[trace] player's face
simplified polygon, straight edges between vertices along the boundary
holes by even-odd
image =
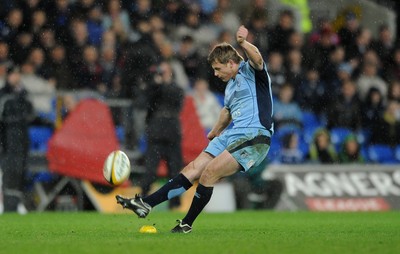
[[[217,61],[212,64],[212,67],[214,71],[214,75],[219,78],[223,81],[226,82],[230,80],[235,74],[235,72],[233,68],[233,64],[230,60],[228,63],[224,64],[221,63]]]

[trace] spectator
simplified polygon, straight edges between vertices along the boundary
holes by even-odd
[[[379,35],[377,39],[372,42],[371,47],[371,48],[375,50],[380,58],[384,64],[386,64],[390,61],[391,55],[394,49],[394,40],[393,35],[388,25],[384,24],[379,27]]]
[[[388,100],[392,100],[397,102],[400,103],[400,80],[394,80],[394,81],[390,83],[388,94]]]
[[[197,35],[195,39],[199,47],[204,49],[212,43],[221,38],[221,34],[225,32],[231,34],[233,33],[228,29],[226,29],[223,23],[223,14],[222,10],[218,9],[211,14],[210,18],[203,22],[200,26],[198,30]],[[206,50],[204,50],[200,53],[204,56],[208,55],[207,54]]]
[[[30,24],[30,31],[33,35],[35,45],[41,44],[40,43],[40,34],[45,26],[45,25],[47,22],[47,18],[46,14],[43,10],[37,9],[38,10],[34,10],[32,14],[32,20]]]
[[[23,204],[24,194],[24,180],[27,164],[29,145],[29,137],[28,130],[29,124],[33,119],[33,109],[32,105],[27,98],[27,92],[24,88],[21,82],[20,70],[16,67],[9,67],[5,85],[0,91],[0,105],[2,105],[0,112],[1,142],[3,157],[2,155],[1,166],[3,173],[4,212],[16,212],[19,205]]]
[[[102,75],[101,81],[106,85],[107,90],[111,88],[115,76],[119,74],[120,70],[118,69],[116,51],[111,48],[103,48],[101,52],[101,56],[99,62],[100,65],[102,70],[103,70]]]
[[[323,164],[332,164],[338,162],[337,153],[331,141],[329,131],[323,128],[316,130],[316,131],[314,135],[313,141],[310,145],[309,151],[309,155],[308,156],[311,162]]]
[[[128,10],[131,22],[133,27],[136,27],[140,20],[145,20],[150,18],[154,13],[153,9],[152,2],[151,0],[137,0],[135,1],[131,1],[132,3],[126,5],[129,5],[125,8]],[[126,2],[128,1],[122,1],[124,2],[122,3]]]
[[[217,6],[217,1],[219,0],[199,0],[198,3],[201,9],[202,13],[205,13],[203,14],[207,15],[211,14],[215,10]]]
[[[107,30],[102,34],[102,38],[100,48],[102,50],[109,48],[117,53],[118,52],[119,54],[119,47],[121,46],[117,41],[116,35],[114,31],[112,30]]]
[[[259,48],[260,52],[264,58],[265,59],[267,59],[267,55],[269,50],[269,30],[266,11],[263,9],[255,9],[252,14],[250,18],[249,24],[248,26],[249,32],[253,37],[254,38],[253,43],[255,45]]]
[[[361,153],[361,146],[358,142],[356,136],[352,134],[349,134],[344,140],[342,146],[342,147],[339,153],[339,162],[343,164],[356,163],[363,163],[365,162],[364,158]]]
[[[93,46],[86,46],[83,51],[83,62],[78,73],[76,75],[78,80],[79,88],[84,89],[88,89],[100,92],[101,94],[105,94],[107,92],[107,88],[103,82],[102,78],[103,76],[104,70],[100,64],[99,59],[98,53],[97,49]]]
[[[288,45],[289,47],[288,51],[294,50],[298,50],[299,51],[304,55],[305,51],[304,38],[302,33],[295,31],[289,35],[288,41]],[[287,53],[285,56],[287,57]],[[304,60],[303,62],[305,62]]]
[[[328,106],[330,98],[329,95],[326,85],[319,77],[319,73],[316,69],[312,68],[307,70],[304,78],[301,82],[296,92],[295,100],[299,105],[302,111],[306,111],[313,112],[315,115],[320,116],[324,115],[328,110]]]
[[[137,149],[138,138],[143,134],[143,125],[147,110],[147,97],[146,95],[149,83],[152,82],[152,76],[156,70],[156,65],[159,60],[159,54],[158,49],[151,36],[151,25],[144,19],[138,27],[140,34],[140,40],[124,43],[121,51],[123,56],[123,68],[121,68],[121,83],[124,97],[132,100],[132,106],[128,111],[125,132],[126,135],[125,140],[126,149]],[[146,58],[146,62],[142,60]]]
[[[334,88],[335,88],[336,94],[338,94],[340,93],[341,85],[346,82],[349,81],[353,81],[354,72],[354,68],[353,67],[350,63],[346,62],[344,62],[339,65],[337,70],[336,73],[336,77],[332,82],[330,86]]]
[[[193,38],[189,36],[185,36],[187,37],[182,38],[181,42],[180,42],[177,54],[177,59],[181,62],[190,81],[190,84],[194,84],[195,80],[201,77],[205,77],[207,75],[202,70],[207,68],[203,64],[204,61],[198,52],[198,48],[195,46]]]
[[[341,28],[340,29],[338,33],[340,40],[341,45],[343,45],[347,53],[347,51],[349,46],[351,46],[355,44],[356,37],[360,30],[360,24],[354,12],[349,12],[346,14],[345,21],[345,25]]]
[[[367,93],[371,87],[375,87],[380,90],[381,93],[386,99],[388,86],[386,83],[378,74],[378,63],[375,61],[368,61],[363,63],[361,75],[358,78],[356,82],[357,84],[357,90],[361,100],[365,100],[366,95]]]
[[[68,29],[70,20],[72,18],[71,11],[71,6],[70,1],[66,0],[56,0],[50,2],[46,7],[48,20],[55,32],[55,37],[57,38],[57,42],[64,45],[68,43],[69,37]]]
[[[288,42],[289,40],[289,36],[295,31],[294,28],[294,18],[293,13],[289,10],[285,10],[280,12],[278,24],[272,29],[269,37],[270,39],[269,46],[270,44],[270,51],[277,51],[283,55],[286,55],[287,51],[289,48]]]
[[[107,10],[103,18],[103,26],[104,30],[112,29],[115,33],[119,41],[122,42],[126,40],[129,36],[131,32],[131,25],[128,12],[122,8],[120,0],[109,0],[107,6]]]
[[[16,38],[16,42],[14,44],[10,44],[10,57],[13,61],[14,63],[19,65],[26,61],[34,45],[33,42],[33,36],[30,32],[26,31],[22,31],[22,32],[18,34]]]
[[[392,82],[396,80],[400,80],[400,47],[396,47],[393,51],[393,53],[391,54],[389,62],[384,66],[384,75],[385,79],[389,82]]]
[[[164,21],[158,14],[154,14],[150,16],[148,20],[152,31],[157,32],[161,32],[165,33],[167,32],[166,27],[166,25]]]
[[[331,38],[333,31],[327,29],[323,31],[322,31],[320,39],[315,45],[309,48],[308,49],[306,53],[306,65],[310,67],[313,66],[313,67],[317,67],[319,71],[323,70],[324,67],[328,65],[329,61],[329,55],[330,57],[332,51],[335,49],[335,45],[333,45]]]
[[[299,137],[298,133],[294,132],[290,132],[282,136],[282,149],[280,149],[278,156],[278,160],[280,163],[287,164],[296,164],[303,163],[304,161],[305,156],[302,150],[300,149],[299,144]]]
[[[272,86],[272,92],[275,97],[278,96],[281,86],[286,83],[286,70],[284,64],[284,59],[282,54],[278,52],[271,52],[268,58],[268,62],[267,64]]]
[[[34,73],[39,76],[45,79],[49,79],[50,74],[49,70],[45,64],[45,55],[44,51],[40,48],[32,48],[32,49],[28,56],[27,61],[31,64],[34,69]]]
[[[376,87],[372,87],[369,91],[365,100],[362,104],[361,111],[362,125],[362,129],[364,130],[368,140],[372,133],[379,133],[381,128],[381,120],[383,116],[385,108],[384,99],[380,91]]]
[[[86,24],[84,20],[75,19],[71,21],[69,29],[71,38],[70,42],[65,44],[67,51],[67,59],[72,73],[79,73],[79,71],[83,62],[83,49],[89,44],[87,28]],[[77,82],[76,78],[74,81]]]
[[[318,18],[317,29],[313,31],[309,37],[309,42],[310,46],[312,46],[319,42],[321,39],[322,34],[326,31],[331,31],[335,30],[333,28],[330,20],[324,17]],[[340,42],[339,36],[337,33],[333,32],[330,35],[330,40],[332,45],[338,45]]]
[[[24,85],[24,87],[28,93],[28,97],[34,108],[36,115],[42,115],[52,113],[53,108],[52,107],[52,102],[55,98],[55,89],[54,85],[47,80],[39,76],[35,72],[35,68],[33,64],[29,62],[26,63],[21,66],[21,81]]]
[[[39,10],[43,10],[45,5],[45,1],[37,0],[28,0],[24,1],[19,1],[19,7],[20,5],[22,12],[23,10],[24,22],[24,26],[28,26],[29,27],[34,21],[33,22],[34,16],[34,12],[38,11]]]
[[[370,30],[366,28],[362,28],[357,35],[355,41],[355,43],[350,45],[346,48],[346,55],[347,59],[356,59],[356,61],[361,62],[365,53],[370,49],[371,45],[372,35]]]
[[[102,23],[103,18],[103,14],[101,8],[98,6],[94,6],[89,10],[88,17],[88,18],[86,22],[88,33],[88,39],[89,43],[97,47],[101,45],[102,36],[104,32],[104,29]]]
[[[185,15],[184,23],[180,24],[177,28],[172,30],[173,32],[172,39],[175,41],[179,41],[188,36],[194,38],[195,44],[198,47],[203,47],[211,42],[217,38],[219,32],[223,30],[222,27],[215,26],[211,26],[211,24],[202,24],[199,16],[199,12],[196,10],[189,10]]]
[[[239,17],[236,13],[231,7],[232,5],[232,1],[230,0],[218,0],[217,5],[216,11],[220,12],[222,16],[221,25],[222,29],[227,30],[234,34],[239,26],[240,26],[240,22]]]
[[[177,0],[170,0],[165,3],[165,6],[159,6],[160,8],[160,13],[163,19],[166,23],[168,27],[175,27],[180,25],[184,23],[186,18],[186,13],[188,13],[188,11],[184,4]],[[161,1],[160,4],[162,4]]]
[[[287,81],[292,84],[297,88],[300,84],[303,79],[304,81],[305,73],[305,69],[303,68],[302,61],[303,56],[300,50],[296,49],[293,49],[288,52],[287,59],[287,68],[286,66],[287,74]]]
[[[222,107],[217,100],[216,96],[209,90],[209,85],[207,81],[203,79],[199,79],[195,81],[193,88],[193,92],[192,94],[196,108],[197,115],[199,116],[200,123],[207,132],[211,130],[214,125],[217,121]]]
[[[56,45],[51,51],[49,59],[47,65],[50,74],[49,79],[53,83],[54,83],[57,90],[71,90],[78,87],[73,80],[72,73],[66,58],[66,48],[62,45]]]
[[[380,129],[372,132],[372,134],[370,142],[373,144],[386,144],[394,147],[400,144],[400,108],[399,104],[395,101],[389,101],[386,107],[382,117],[380,121]]]
[[[73,19],[77,19],[86,20],[88,16],[89,11],[94,7],[95,3],[96,0],[76,0],[71,6],[72,11],[71,16]]]
[[[320,67],[321,73],[321,79],[325,81],[333,92],[337,93],[340,89],[340,86],[337,81],[338,81],[338,74],[339,66],[340,68],[344,64],[345,53],[343,47],[339,46],[335,46],[335,48],[330,52],[328,60],[325,66]],[[349,64],[350,75],[349,79],[350,78],[352,73],[352,68]]]
[[[361,108],[361,102],[358,97],[356,87],[352,81],[348,81],[342,84],[341,93],[338,97],[333,100],[331,104],[327,113],[328,119],[327,127],[330,129],[336,127],[340,127],[352,129],[354,131],[360,130],[361,124],[361,114],[360,116]]]
[[[243,24],[248,24],[252,22],[250,20],[253,18],[251,17],[258,16],[258,14],[264,15],[260,13],[263,12],[267,12],[267,0],[251,0],[250,3],[251,1],[250,5],[248,2],[241,2],[241,4],[239,7],[239,16],[242,23]]]
[[[302,112],[299,106],[293,99],[294,93],[294,89],[292,85],[287,83],[282,86],[280,90],[278,99],[274,101],[274,113],[273,117],[276,130],[285,129],[297,129],[302,128]]]
[[[182,62],[177,59],[174,53],[173,48],[171,43],[167,41],[165,41],[160,45],[159,49],[163,60],[168,62],[172,68],[175,81],[176,84],[186,92],[190,91],[190,82],[188,77],[182,64]]]
[[[0,21],[0,40],[2,40],[6,41],[9,45],[13,45],[16,41],[17,36],[21,31],[23,23],[23,14],[21,9],[15,8],[11,10],[10,11],[5,19],[5,21]]]
[[[18,5],[17,1],[13,0],[2,0],[0,1],[2,8],[0,10],[0,19],[3,19],[12,9],[17,7]]]
[[[5,41],[1,41],[0,39],[0,64],[6,67],[12,66],[14,62],[13,61],[10,56],[10,53],[9,46]]]
[[[44,26],[39,33],[39,41],[38,45],[44,52],[47,59],[50,57],[50,53],[51,49],[53,49],[57,43],[55,36],[54,30],[49,27],[50,26]]]

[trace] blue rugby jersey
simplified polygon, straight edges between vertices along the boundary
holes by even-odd
[[[260,128],[269,130],[272,136],[273,130],[273,122],[272,118],[273,110],[273,106],[270,77],[269,77],[265,63],[263,70],[257,70],[252,67],[248,61],[241,61],[237,75],[233,78],[229,80],[225,90],[224,106],[229,110],[233,121],[233,128]]]

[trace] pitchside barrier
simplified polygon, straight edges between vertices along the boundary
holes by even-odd
[[[293,210],[326,211],[375,211],[400,210],[400,165],[310,165],[269,165],[261,176],[265,179],[280,179],[284,186],[284,191],[281,196],[280,202],[276,205],[276,210]]]

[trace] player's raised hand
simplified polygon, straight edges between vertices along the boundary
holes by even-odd
[[[243,42],[243,41],[247,39],[248,33],[248,32],[247,28],[242,25],[242,26],[239,27],[237,32],[236,35],[236,39],[239,45],[240,44]]]

